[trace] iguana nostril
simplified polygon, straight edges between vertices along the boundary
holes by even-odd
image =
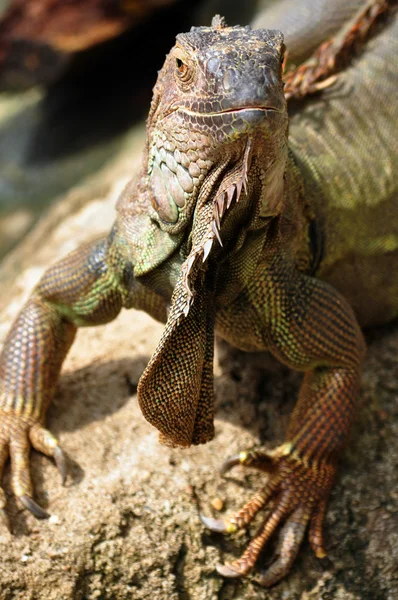
[[[260,98],[264,97],[265,90],[263,85],[258,85],[257,88],[256,93],[257,91],[257,97]]]
[[[279,81],[278,74],[273,71],[274,70],[269,70],[269,71],[266,75],[267,79],[270,80],[271,84],[275,85],[276,87],[279,83]]]
[[[236,72],[232,69],[227,69],[224,74],[223,79],[223,86],[226,92],[227,92],[236,87],[238,78]]]

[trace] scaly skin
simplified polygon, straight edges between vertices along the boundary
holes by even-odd
[[[160,430],[161,442],[182,447],[205,442],[213,438],[213,330],[243,350],[268,350],[280,360],[305,375],[284,445],[266,453],[244,453],[226,462],[225,469],[239,463],[266,471],[267,484],[238,512],[222,522],[202,517],[206,525],[218,531],[233,531],[248,524],[258,511],[272,503],[262,526],[241,558],[218,568],[222,575],[232,577],[245,575],[253,566],[261,549],[281,524],[277,558],[261,578],[262,585],[271,586],[289,571],[306,531],[317,557],[325,556],[322,527],[328,497],[335,475],[337,458],[347,439],[355,413],[365,343],[350,301],[365,324],[398,314],[397,231],[392,215],[397,208],[397,184],[391,168],[397,153],[395,102],[385,102],[397,84],[397,66],[390,58],[397,50],[397,24],[393,19],[337,80],[346,93],[335,87],[304,103],[291,118],[289,144],[287,135],[288,119],[282,84],[283,38],[279,32],[227,26],[217,17],[210,28],[198,28],[179,36],[159,75],[147,123],[147,142],[140,176],[127,186],[118,203],[118,217],[108,237],[81,247],[47,271],[11,329],[0,357],[0,471],[10,453],[14,494],[39,518],[47,515],[34,501],[28,461],[29,445],[55,458],[64,477],[64,457],[56,439],[44,427],[45,414],[63,361],[78,327],[101,324],[114,319],[122,308],[140,308],[166,324],[162,338],[139,383],[138,398],[145,417]],[[377,98],[380,105],[369,120],[369,104]],[[331,285],[341,275],[341,292]],[[382,203],[386,218],[378,213]]]

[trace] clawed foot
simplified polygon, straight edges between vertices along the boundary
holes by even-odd
[[[67,476],[67,468],[65,456],[56,438],[36,421],[30,418],[3,412],[0,415],[0,479],[2,474],[6,460],[10,455],[11,463],[12,485],[14,494],[27,509],[37,518],[41,519],[48,518],[49,514],[33,499],[33,487],[30,475],[29,460],[30,446],[48,456],[53,457],[61,476],[62,483],[64,484]],[[5,526],[9,527],[5,510],[6,498],[3,490],[0,486],[0,520]]]
[[[240,558],[230,563],[218,566],[217,571],[225,577],[232,578],[244,576],[252,569],[261,551],[277,529],[281,527],[274,560],[268,569],[262,573],[258,580],[261,585],[268,587],[276,583],[288,573],[297,555],[307,528],[310,543],[318,559],[326,556],[323,539],[323,524],[328,496],[335,475],[335,466],[328,464],[309,464],[293,452],[289,444],[285,444],[269,453],[244,452],[227,460],[221,468],[222,474],[236,465],[251,466],[266,472],[268,476],[267,484],[250,499],[242,509],[225,519],[213,519],[201,515],[201,520],[208,529],[217,532],[232,533],[248,525],[261,509],[267,509],[267,514],[259,529]]]

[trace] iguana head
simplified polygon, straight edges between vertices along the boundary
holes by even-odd
[[[255,136],[261,135],[262,144],[270,142],[270,138],[285,136],[287,126],[286,107],[281,76],[284,47],[282,33],[272,30],[253,30],[249,27],[227,27],[219,16],[213,19],[211,27],[193,27],[189,33],[179,35],[159,74],[148,120],[148,174],[152,200],[161,228],[171,233],[177,233],[185,227],[200,199],[203,203],[213,196],[214,204],[218,195],[217,222],[231,204],[232,196],[237,188],[236,199],[247,178],[253,145],[249,141]],[[227,195],[221,199],[217,183],[221,178],[228,187],[224,190]],[[235,176],[227,177],[233,171]]]

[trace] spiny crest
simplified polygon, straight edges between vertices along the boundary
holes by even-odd
[[[179,34],[177,40],[183,38],[193,47],[198,48],[205,47],[226,39],[230,42],[236,41],[243,49],[246,43],[255,40],[267,43],[270,46],[277,48],[283,40],[281,32],[277,30],[259,29],[252,29],[249,25],[243,26],[238,25],[232,26],[228,26],[224,17],[217,14],[213,18],[210,26],[192,27],[189,33]]]
[[[220,189],[213,202],[212,218],[206,232],[201,238],[200,242],[196,247],[192,249],[187,259],[182,267],[183,275],[183,282],[187,295],[187,299],[186,304],[183,310],[184,315],[187,316],[194,297],[194,292],[191,287],[191,275],[195,266],[201,257],[203,265],[211,252],[215,239],[223,246],[220,234],[221,222],[222,219],[231,206],[233,201],[238,204],[241,195],[242,189],[247,193],[248,172],[249,172],[252,155],[253,143],[252,139],[248,137],[243,159],[242,168],[238,174],[236,180],[229,183],[228,187]]]
[[[212,19],[211,23],[211,27],[215,29],[222,29],[227,27],[227,25],[225,19],[225,18],[218,14],[216,14]]]
[[[221,224],[221,220],[225,213],[230,207],[235,196],[236,204],[239,200],[242,189],[243,188],[246,194],[247,192],[248,173],[250,166],[252,154],[253,142],[251,138],[248,138],[245,150],[242,169],[237,180],[231,183],[227,188],[222,190],[216,197],[214,201],[214,215],[212,223],[212,228],[221,246],[222,244],[219,232]]]

